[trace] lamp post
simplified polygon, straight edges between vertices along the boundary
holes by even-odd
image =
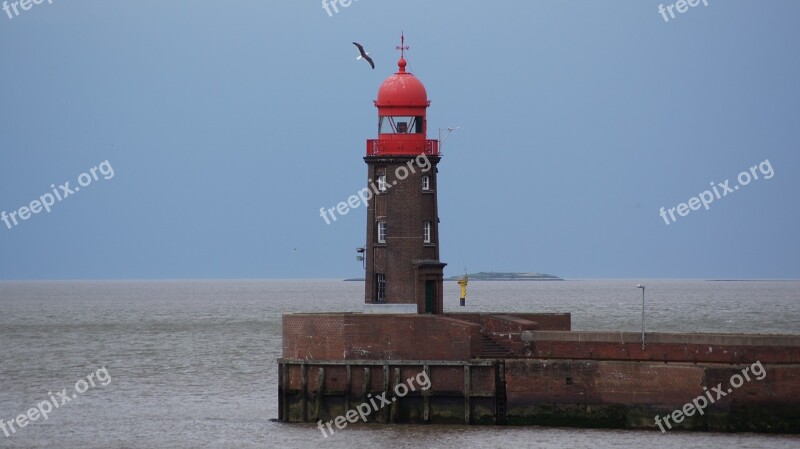
[[[645,285],[639,284],[636,286],[642,290],[642,348],[644,351],[646,347],[645,324]]]

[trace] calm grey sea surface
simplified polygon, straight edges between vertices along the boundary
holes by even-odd
[[[402,425],[353,425],[325,439],[315,426],[270,422],[277,417],[277,360],[281,351],[281,314],[304,311],[359,311],[363,300],[363,283],[329,280],[260,281],[11,282],[0,282],[0,420],[9,421],[59,391],[75,392],[75,382],[104,366],[112,378],[109,385],[92,388],[49,414],[49,420],[32,422],[7,437],[0,430],[0,448],[312,448],[390,447],[395,448],[660,448],[800,448],[799,436],[640,431],[607,431],[579,429]],[[765,281],[747,282],[588,280],[556,282],[470,282],[466,308],[458,308],[458,287],[454,281],[445,283],[447,311],[571,312],[574,330],[641,330],[641,292],[634,285],[645,281],[648,331],[697,332],[800,333],[800,281]]]

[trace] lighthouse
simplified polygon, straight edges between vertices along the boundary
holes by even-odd
[[[387,423],[520,424],[622,428],[669,428],[735,431],[796,432],[800,425],[800,335],[700,334],[650,333],[647,347],[640,345],[639,334],[628,332],[572,331],[570,313],[443,312],[443,267],[440,257],[437,166],[441,158],[440,141],[427,139],[427,110],[430,104],[424,85],[407,70],[402,37],[397,71],[383,82],[377,95],[377,137],[366,141],[367,188],[363,190],[367,204],[367,242],[357,250],[366,270],[364,312],[288,313],[282,317],[282,356],[278,361],[278,419],[285,422],[315,422],[325,439],[357,420]],[[714,403],[711,394],[725,383],[738,390],[733,403],[726,398]],[[466,273],[460,282],[463,306],[468,282]],[[718,401],[725,393],[717,391]]]
[[[437,200],[437,166],[441,158],[438,140],[427,139],[427,109],[430,105],[425,88],[421,81],[406,69],[404,36],[401,36],[400,57],[397,71],[383,82],[374,103],[378,112],[377,139],[367,139],[365,160],[368,167],[368,182],[374,193],[368,204],[367,221],[365,296],[365,311],[441,314],[443,310],[443,269],[446,264],[440,261],[439,222]]]

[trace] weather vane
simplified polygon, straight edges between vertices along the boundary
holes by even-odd
[[[396,50],[400,50],[401,52],[401,58],[404,58],[404,51],[410,49],[410,47],[405,45],[404,42],[404,34],[405,33],[401,32],[401,45],[396,47]]]

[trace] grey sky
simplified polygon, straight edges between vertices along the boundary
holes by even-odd
[[[409,69],[426,85],[430,99],[429,130],[461,125],[446,143],[439,178],[442,254],[449,275],[469,271],[540,271],[573,278],[799,278],[798,238],[800,65],[798,58],[800,2],[709,0],[665,22],[655,1],[357,1],[329,17],[319,1],[56,1],[36,5],[12,18],[0,13],[0,211],[17,211],[56,187],[107,160],[116,172],[11,228],[0,222],[0,279],[249,278],[336,278],[362,275],[354,250],[365,238],[365,210],[361,207],[328,226],[319,216],[319,207],[332,207],[366,185],[365,140],[376,136],[377,115],[372,102],[382,81],[395,71],[400,31],[407,37]],[[728,179],[735,185],[738,173],[769,159],[775,176],[756,181],[668,225],[659,214]],[[376,70],[357,60],[352,41],[361,42],[375,59]]]

